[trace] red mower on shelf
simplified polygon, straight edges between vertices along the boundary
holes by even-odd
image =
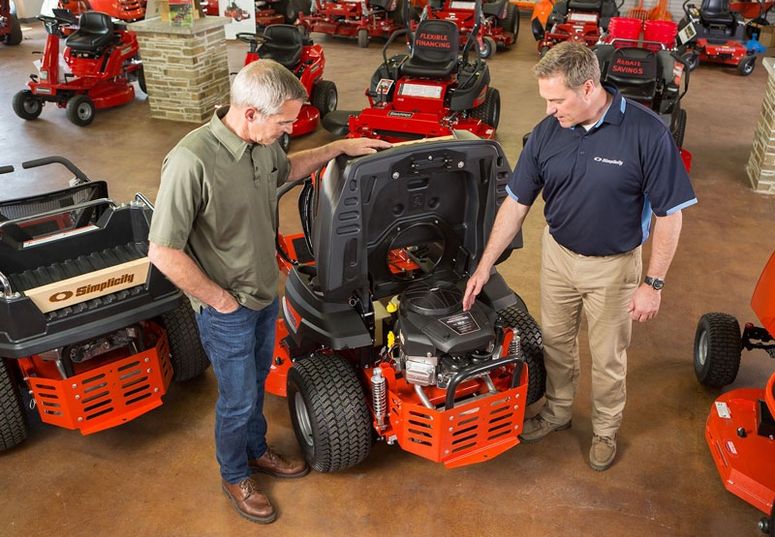
[[[299,206],[304,234],[278,237],[278,261],[288,275],[277,330],[274,361],[266,383],[267,392],[287,397],[293,427],[307,462],[318,472],[343,471],[366,459],[375,438],[451,468],[487,461],[518,444],[526,406],[543,396],[545,381],[541,332],[522,301],[495,270],[471,311],[462,311],[463,287],[481,256],[511,172],[500,144],[463,133],[460,140],[430,140],[398,146],[361,158],[340,157],[330,162],[322,173],[305,179]],[[523,245],[520,234],[506,248],[507,253]],[[279,195],[297,185],[289,183]]]
[[[775,536],[775,418],[775,373],[772,373],[763,389],[743,388],[730,391],[717,398],[707,420],[705,434],[714,462],[727,490],[766,514],[759,524],[759,529],[766,535]],[[707,313],[700,318],[694,344],[694,369],[700,383],[708,387],[721,388],[734,382],[739,370],[742,350],[762,349],[775,359],[775,254],[773,254],[762,272],[752,297],[751,306],[762,327],[747,322],[741,335],[739,323],[735,317],[724,313]]]
[[[485,0],[480,5],[481,13],[479,14],[480,22],[477,38],[481,58],[488,58],[498,50],[506,50],[516,43],[519,30],[519,9],[507,0]],[[427,18],[431,20],[446,20],[452,22],[458,27],[461,43],[467,42],[468,35],[474,28],[476,16],[475,11],[477,4],[474,0],[431,0],[426,6]]]
[[[112,18],[128,22],[138,21],[144,19],[146,11],[147,0],[58,0],[58,7],[69,11],[74,15],[79,15],[88,11],[96,11],[110,15]]]
[[[304,104],[297,118],[293,124],[293,130],[291,135],[284,134],[280,141],[282,147],[287,152],[290,142],[290,137],[300,136],[314,131],[322,118],[336,109],[338,97],[335,82],[324,80],[325,56],[321,46],[313,43],[311,39],[299,32],[294,25],[268,25],[261,34],[239,33],[237,38],[249,44],[249,49],[245,59],[245,65],[260,59],[271,59],[283,65],[297,76],[306,90],[309,97],[309,104]]]
[[[88,435],[124,424],[160,406],[172,380],[187,381],[203,373],[210,365],[200,343],[194,313],[188,300],[147,260],[148,234],[154,206],[139,193],[131,203],[115,204],[109,197],[105,181],[90,181],[83,172],[63,157],[49,157],[22,163],[24,169],[59,163],[75,174],[68,188],[17,199],[0,201],[0,451],[15,447],[27,438],[27,414],[24,407],[36,408],[41,421]],[[0,174],[14,172],[13,166],[0,166]]]
[[[54,9],[54,17],[38,16],[44,23],[48,35],[39,74],[31,74],[28,89],[18,92],[13,99],[13,109],[18,116],[26,120],[33,120],[38,118],[46,102],[52,102],[61,108],[66,108],[68,120],[79,126],[89,125],[94,119],[96,111],[125,104],[134,100],[135,92],[131,82],[137,80],[141,90],[145,93],[145,84],[136,35],[124,26],[114,23],[109,15],[97,12],[84,12],[77,19],[67,10]],[[64,72],[60,63],[60,42],[64,38],[64,62],[69,72]]]
[[[702,62],[716,63],[736,67],[739,74],[746,77],[754,71],[757,53],[764,50],[756,41],[747,41],[747,36],[751,34],[746,29],[746,23],[740,14],[729,10],[729,0],[703,0],[700,9],[687,0],[683,5],[685,16],[679,24],[679,41],[685,50],[684,55],[691,71]]]
[[[22,41],[23,37],[21,26],[16,13],[15,5],[9,0],[0,0],[0,43],[11,46],[19,45]]]
[[[371,38],[387,38],[395,31],[406,26],[407,20],[403,15],[409,11],[402,7],[407,0],[314,0],[312,13],[308,15],[302,12],[298,13],[297,24],[304,27],[309,32],[317,32],[340,37],[357,38],[358,46],[363,48],[367,47]]]
[[[611,17],[607,32],[594,50],[600,63],[602,81],[616,86],[626,98],[642,104],[657,113],[669,128],[678,147],[687,172],[691,169],[692,154],[683,148],[687,117],[686,111],[681,107],[681,101],[688,90],[689,80],[689,71],[681,56],[676,51],[677,24],[670,21],[643,20],[631,18]]]
[[[490,86],[489,66],[474,52],[474,61],[469,61],[470,51],[475,50],[477,30],[475,25],[461,54],[458,45],[459,36],[457,27],[449,21],[422,19],[411,39],[411,53],[387,57],[387,51],[396,38],[407,34],[408,30],[399,30],[393,34],[383,48],[383,63],[376,71],[366,92],[370,105],[360,112],[342,111],[329,114],[323,122],[325,128],[335,134],[353,137],[372,137],[394,142],[430,137],[453,135],[456,130],[469,131],[481,138],[494,139],[499,121],[500,111],[500,99],[498,90]]]
[[[558,43],[571,40],[585,43],[591,47],[597,43],[602,33],[606,31],[611,17],[617,17],[623,0],[617,4],[615,0],[560,0],[555,3],[545,27],[541,25],[539,18],[533,18],[531,25],[532,32],[538,43],[539,54],[543,56],[549,49]]]
[[[239,22],[250,19],[251,15],[248,11],[242,9],[232,0],[227,6],[224,11],[224,16],[227,17],[232,18],[234,21]]]

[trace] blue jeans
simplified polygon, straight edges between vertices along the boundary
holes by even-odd
[[[248,459],[260,458],[266,450],[266,420],[263,414],[264,384],[272,362],[276,322],[278,311],[278,301],[276,298],[273,303],[261,310],[256,311],[240,306],[234,313],[222,314],[209,307],[202,310],[196,317],[203,346],[212,364],[218,383],[219,395],[216,406],[215,433],[216,455],[222,477],[228,483],[236,483],[249,476]]]

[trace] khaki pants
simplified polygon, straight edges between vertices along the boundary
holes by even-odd
[[[542,241],[541,312],[547,382],[546,393],[547,404],[540,414],[548,421],[555,424],[562,424],[571,420],[573,403],[579,376],[578,336],[582,309],[587,318],[592,365],[591,379],[593,408],[591,417],[594,435],[613,436],[620,426],[626,399],[627,348],[630,342],[632,325],[628,310],[629,301],[640,282],[642,264],[640,246],[624,254],[596,257],[577,254],[558,244],[550,234],[547,226]]]

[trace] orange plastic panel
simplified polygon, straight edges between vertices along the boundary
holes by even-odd
[[[771,335],[775,335],[775,254],[774,252],[763,270],[753,294],[751,302],[751,307],[764,327]]]

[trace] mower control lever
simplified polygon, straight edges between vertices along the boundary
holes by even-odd
[[[68,159],[60,156],[51,156],[22,162],[22,168],[27,169],[46,165],[54,163],[59,163],[66,167],[69,171],[73,173],[80,182],[89,182],[90,180],[87,175]]]
[[[7,165],[5,166],[0,166],[0,174],[10,173],[14,171],[14,167],[11,165]]]

